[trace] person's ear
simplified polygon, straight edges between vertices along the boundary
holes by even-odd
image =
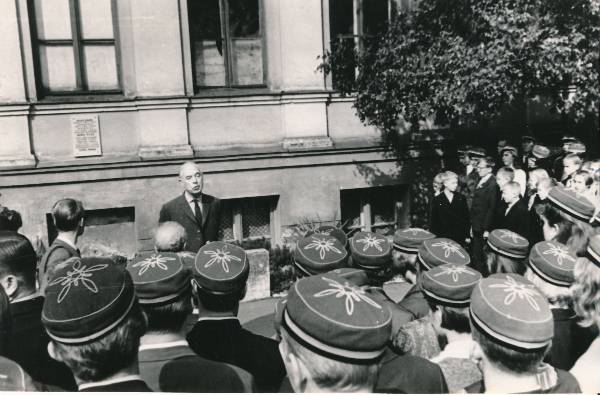
[[[49,343],[48,341],[47,349],[49,356],[53,359],[59,362],[62,362],[60,358],[60,356],[55,347],[54,343],[51,340]]]
[[[14,299],[14,295],[15,295],[18,289],[18,278],[15,276],[10,274],[0,279],[0,285],[4,288],[5,292],[10,300]]]
[[[308,371],[302,361],[290,352],[285,338],[283,338],[279,344],[279,350],[288,374],[289,381],[295,393],[304,393],[307,386],[309,376]]]

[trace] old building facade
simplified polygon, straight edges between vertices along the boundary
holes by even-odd
[[[350,226],[387,227],[406,221],[409,167],[399,167],[378,147],[379,132],[360,123],[352,108],[352,99],[339,97],[332,88],[330,78],[317,71],[319,58],[336,38],[357,37],[385,20],[397,5],[393,0],[81,0],[0,0],[0,121],[0,203],[22,213],[24,234],[47,245],[53,233],[49,212],[54,201],[65,196],[81,199],[88,213],[87,241],[102,240],[127,253],[149,248],[161,204],[180,193],[176,175],[182,161],[197,161],[205,173],[205,191],[225,200],[222,238],[239,240],[264,236],[279,244],[292,226],[301,222],[342,220]]]

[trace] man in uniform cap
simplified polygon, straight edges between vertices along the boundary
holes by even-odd
[[[436,237],[433,233],[421,228],[408,228],[395,231],[393,238],[392,264],[394,272],[399,273],[408,283],[416,284],[417,256],[420,245],[426,240],[432,239]]]
[[[302,277],[325,272],[344,266],[348,258],[348,254],[344,245],[336,236],[320,233],[314,233],[299,240],[294,251],[294,266],[298,277]]]
[[[549,241],[543,241],[534,245],[529,255],[528,266],[525,277],[532,282],[547,299],[554,319],[554,336],[551,348],[545,360],[554,367],[566,370],[571,369],[575,362],[585,351],[597,335],[597,329],[585,328],[579,325],[579,320],[573,308],[572,292],[569,287],[575,282],[574,271],[577,257],[569,251],[567,247],[557,242]]]
[[[279,388],[286,371],[275,340],[254,334],[242,328],[237,316],[240,300],[244,297],[249,273],[249,263],[246,253],[242,248],[222,242],[211,242],[202,247],[198,252],[192,271],[194,296],[199,314],[198,321],[187,335],[188,344],[197,354],[205,358],[238,366],[254,375],[258,391],[275,393]]]
[[[477,283],[482,277],[480,273],[468,266],[450,263],[435,267],[423,274],[421,285],[424,294],[431,307],[431,319],[439,336],[445,337],[448,342],[443,351],[431,360],[440,365],[447,381],[450,392],[454,393],[482,379],[478,366],[470,360],[470,351],[473,345],[470,331],[468,307],[470,302],[470,294]]]
[[[550,347],[553,337],[553,319],[548,303],[532,283],[517,274],[494,274],[478,282],[471,295],[470,316],[473,338],[477,344],[472,357],[479,360],[483,375],[483,383],[468,387],[467,392],[538,393],[564,393],[580,392],[579,384],[571,374],[542,363],[544,356]]]
[[[6,293],[10,301],[10,321],[11,327],[10,340],[7,346],[6,356],[17,363],[36,381],[47,385],[54,386],[58,389],[72,391],[77,389],[76,384],[70,369],[64,364],[52,359],[48,352],[49,337],[44,328],[41,320],[44,298],[36,290],[36,263],[37,259],[33,246],[27,238],[19,233],[8,231],[0,231],[0,285]]]
[[[330,273],[303,278],[293,284],[288,295],[281,325],[281,341],[279,347],[294,392],[373,392],[379,371],[379,364],[390,336],[391,322],[391,315],[388,309],[361,289],[341,277]]]
[[[148,319],[148,330],[141,340],[138,357],[141,376],[153,391],[164,392],[253,392],[253,378],[249,373],[238,367],[208,360],[197,355],[189,346],[185,337],[185,324],[188,317],[192,312],[192,297],[191,274],[184,266],[180,256],[173,252],[141,253],[126,266],[131,275],[140,304]],[[171,360],[177,360],[178,369],[164,368]]]
[[[548,169],[549,165],[547,162],[551,152],[549,148],[543,145],[539,144],[535,144],[532,150],[531,156],[529,156],[528,161],[527,167],[528,171],[538,168],[542,167],[540,168]]]
[[[490,233],[487,241],[486,250],[485,248],[486,256],[487,270],[491,273],[514,273],[523,274],[526,268],[524,260],[527,256],[529,248],[529,243],[526,238],[508,229],[496,229]]]
[[[520,195],[524,197],[527,183],[527,176],[524,170],[522,170],[520,164],[514,165],[518,163],[518,152],[516,147],[510,146],[505,146],[501,152],[501,158],[503,165],[512,169],[514,173],[513,180],[520,185]]]
[[[58,265],[47,287],[42,316],[42,321],[51,339],[49,350],[53,358],[63,362],[72,370],[80,391],[107,392],[147,392],[151,391],[139,375],[138,361],[137,357],[140,340],[146,329],[146,318],[138,303],[131,277],[124,267],[117,265],[109,258],[72,258],[62,264]]]

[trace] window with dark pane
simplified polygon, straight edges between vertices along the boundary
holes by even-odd
[[[37,82],[41,94],[104,93],[113,93],[120,92],[118,48],[116,42],[116,17],[115,0],[29,0],[29,8],[34,20],[31,25],[36,60]]]
[[[391,234],[395,229],[400,216],[399,210],[402,209],[402,201],[407,189],[404,186],[392,185],[394,186],[387,186],[341,190],[340,195],[342,223],[345,223],[346,230],[350,231],[359,229],[372,231],[383,234]]]
[[[221,208],[221,220],[219,228],[219,240],[230,241],[235,239],[233,228],[233,210],[234,200],[223,200]]]
[[[347,230],[358,228],[361,226],[362,197],[362,193],[360,189],[353,189],[351,190],[343,190],[340,192],[341,214],[341,220]]]
[[[251,199],[244,199],[242,205],[242,238],[244,239],[254,237],[270,237],[271,232],[270,225],[271,199],[267,198],[253,198]]]
[[[263,56],[263,40],[261,26],[260,0],[188,0],[188,9],[189,25],[193,58],[194,79],[196,88],[260,86],[264,84]]]

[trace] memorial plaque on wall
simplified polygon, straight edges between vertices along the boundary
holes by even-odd
[[[82,114],[80,115],[73,115],[71,118],[71,125],[73,148],[74,157],[101,156],[102,152],[100,140],[100,134],[98,116],[97,114]]]

